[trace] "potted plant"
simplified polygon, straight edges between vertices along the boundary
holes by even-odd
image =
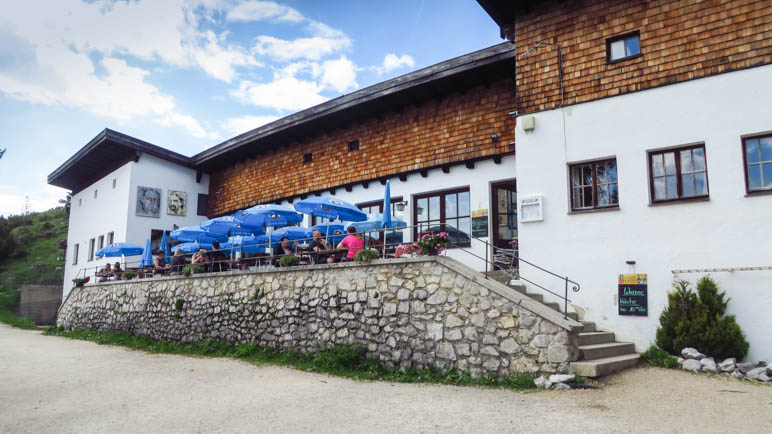
[[[72,281],[75,285],[75,287],[82,287],[90,280],[90,276],[83,278],[76,278],[72,279]]]
[[[373,249],[362,249],[355,254],[354,260],[361,264],[368,264],[374,259],[378,258],[378,252]]]
[[[123,280],[131,280],[138,275],[136,274],[138,273],[131,271],[124,271],[121,276]]]
[[[197,274],[205,272],[205,270],[202,266],[190,264],[189,265],[185,265],[183,268],[182,273],[185,277],[189,277],[193,274]]]
[[[296,256],[292,255],[285,255],[287,256],[282,256],[279,261],[279,265],[282,267],[288,267],[298,265],[300,261],[300,258]]]
[[[446,232],[439,232],[437,233],[425,234],[419,238],[419,239],[415,244],[416,249],[420,252],[421,255],[428,255],[432,256],[437,255],[447,248],[450,243],[449,237]]]

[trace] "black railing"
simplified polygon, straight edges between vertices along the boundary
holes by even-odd
[[[564,318],[568,318],[568,304],[571,300],[568,297],[568,290],[570,285],[574,293],[580,291],[580,284],[566,276],[562,276],[522,258],[519,254],[519,249],[507,249],[498,247],[484,240],[475,237],[470,238],[485,245],[485,259],[473,252],[462,247],[457,247],[462,251],[479,259],[485,261],[485,277],[488,278],[488,270],[491,268],[505,272],[505,273],[510,280],[521,280],[529,283],[559,298],[563,301],[564,313]],[[520,263],[524,263],[539,270],[563,281],[564,285],[564,294],[561,295],[527,278],[523,277],[520,271]],[[489,260],[490,253],[493,253],[493,257],[511,257],[511,261],[505,267],[501,261]]]

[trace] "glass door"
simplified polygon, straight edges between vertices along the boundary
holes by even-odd
[[[517,202],[516,181],[506,181],[493,183],[491,188],[492,198],[492,244],[497,248],[518,250]],[[516,262],[511,254],[505,255],[501,252],[497,252],[494,256],[494,261],[503,265],[516,266]]]

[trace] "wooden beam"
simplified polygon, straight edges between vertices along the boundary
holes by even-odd
[[[380,178],[379,180],[382,185],[385,185],[388,179],[387,177],[382,177],[384,178]]]
[[[200,183],[202,176],[203,173],[201,171],[197,171],[196,174],[196,183]]]
[[[474,169],[475,165],[474,161],[467,161],[465,164],[468,169]]]
[[[369,187],[369,181],[364,181],[363,180],[362,185],[364,189],[368,189]]]
[[[141,153],[140,151],[136,151],[134,159],[135,164],[136,163],[138,163],[140,159]]]
[[[336,188],[330,188],[329,190],[331,195],[335,195],[336,193]]]
[[[353,189],[351,184],[349,184],[345,186],[345,190],[348,192],[351,192],[352,190]]]
[[[448,174],[450,171],[450,165],[444,165],[440,168],[442,168],[443,173]]]
[[[428,177],[428,170],[426,169],[421,169],[420,171],[420,175],[425,178]]]
[[[407,175],[403,173],[404,174],[399,174],[399,177],[400,181],[405,182],[407,181]]]
[[[493,157],[493,160],[495,164],[501,164],[502,158],[500,155],[497,155]]]

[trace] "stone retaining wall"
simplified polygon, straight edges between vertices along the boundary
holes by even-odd
[[[452,365],[473,374],[545,371],[566,372],[569,362],[576,359],[580,324],[493,280],[489,280],[453,259],[442,257],[429,257],[380,261],[367,265],[337,264],[242,272],[235,272],[105,283],[73,289],[58,315],[58,325],[68,329],[123,330],[157,339],[188,342],[211,338],[222,339],[235,343],[254,343],[261,346],[316,351],[319,347],[345,342],[360,342],[366,344],[371,355],[385,362],[400,366]]]

